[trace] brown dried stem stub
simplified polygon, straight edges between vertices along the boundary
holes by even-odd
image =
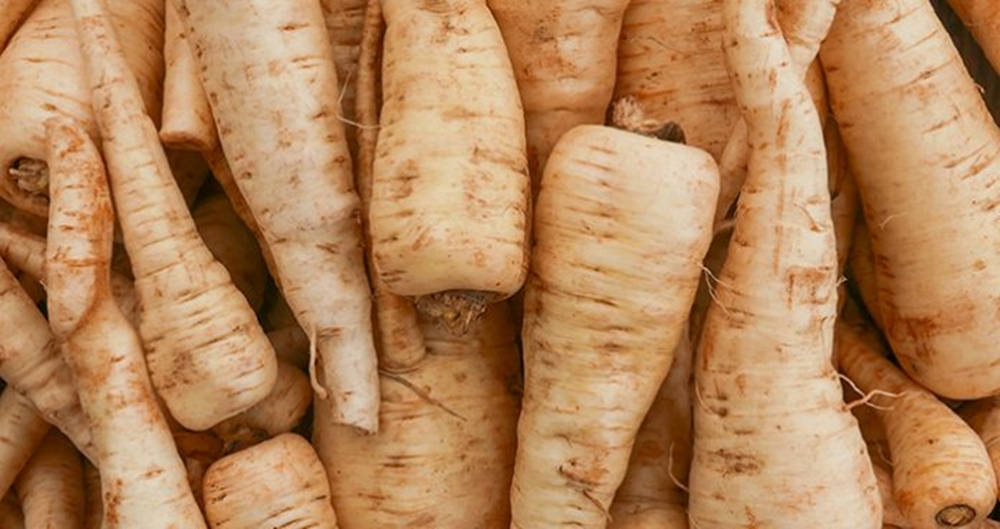
[[[686,144],[686,138],[683,129],[678,123],[671,121],[663,124],[656,120],[647,118],[641,106],[633,96],[626,96],[613,103],[611,113],[611,122],[613,126],[628,131],[675,143]]]
[[[448,291],[416,297],[416,308],[437,323],[442,325],[455,335],[462,335],[466,333],[472,324],[484,314],[490,302],[495,296],[489,293],[474,291]]]
[[[946,507],[937,513],[936,518],[936,522],[940,525],[946,527],[962,527],[972,522],[976,517],[976,510],[971,506],[964,504],[959,504]]]
[[[15,182],[19,189],[31,194],[44,195],[48,195],[49,170],[46,162],[33,158],[21,157],[14,161],[8,170],[8,174]]]

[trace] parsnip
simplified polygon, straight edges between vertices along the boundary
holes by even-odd
[[[58,431],[52,430],[44,439],[17,479],[16,488],[24,517],[24,525],[26,529],[83,529],[84,503],[82,459],[69,440]]]
[[[28,461],[49,430],[49,423],[39,414],[29,399],[12,388],[7,388],[0,395],[0,497],[6,495],[20,471]],[[6,527],[1,523],[0,527]]]

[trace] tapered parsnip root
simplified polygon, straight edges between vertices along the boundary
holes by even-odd
[[[60,116],[77,120],[94,136],[99,132],[91,110],[90,88],[83,71],[79,41],[74,28],[71,10],[67,0],[41,0],[0,56],[0,148],[0,196],[17,207],[40,217],[47,216],[47,165],[44,157],[45,145],[44,121],[50,117]],[[116,31],[124,44],[128,66],[137,78],[146,110],[155,120],[159,117],[161,80],[163,73],[162,47],[163,39],[163,0],[107,0],[107,6],[113,18]]]
[[[204,486],[206,516],[212,529],[294,528],[337,529],[337,520],[331,504],[329,486],[323,467],[314,450],[306,440],[296,434],[283,434],[275,438],[217,461],[206,471]]]
[[[629,0],[577,0],[570,2],[543,0],[526,2],[521,0],[486,0],[498,23],[510,56],[524,107],[529,168],[532,179],[533,196],[537,193],[547,158],[558,140],[565,132],[580,124],[603,124],[614,86],[617,46],[624,13],[629,4]]]
[[[172,0],[166,0],[164,53],[165,67],[163,94],[162,123],[159,130],[159,136],[166,147],[203,152],[217,148],[218,140],[208,100],[198,76],[198,67],[183,26]]]
[[[316,375],[323,388],[319,394],[335,401],[333,420],[371,433],[377,429],[378,392],[376,354],[372,333],[370,291],[364,268],[358,198],[354,190],[351,160],[339,115],[338,80],[333,64],[333,55],[320,6],[313,0],[298,0],[277,3],[265,0],[241,0],[219,3],[180,0],[178,4],[196,54],[224,149],[235,181],[257,223],[258,230],[271,255],[272,273],[302,328],[315,346],[322,371]],[[243,75],[248,70],[262,72],[254,76]]]
[[[49,430],[49,423],[39,414],[29,399],[12,388],[7,388],[0,395],[0,497],[6,495],[20,471],[28,461]],[[0,527],[7,527],[1,524]]]
[[[167,424],[159,408],[146,371],[140,338],[112,299],[110,283],[110,266],[114,218],[109,190],[101,158],[86,132],[71,122],[52,120],[46,123],[49,140],[48,156],[52,181],[46,273],[50,322],[61,343],[80,393],[81,404],[89,420],[104,499],[103,529],[154,528],[204,528],[204,524],[187,482],[185,472]]]
[[[337,93],[341,115],[340,119],[345,123],[345,134],[352,153],[357,156],[357,137],[364,132],[365,127],[356,116],[357,95],[360,90],[359,56],[361,52],[365,14],[367,0],[320,0],[325,22],[332,46],[334,61],[340,86]]]
[[[996,500],[997,484],[987,451],[974,431],[932,394],[909,379],[883,356],[877,336],[862,324],[837,323],[836,354],[841,369],[868,397],[884,423],[892,464],[894,497],[909,526],[918,529],[934,529],[946,527],[976,527],[991,511]]]
[[[590,528],[604,528],[612,498],[625,475],[632,443],[673,361],[672,351],[682,336],[711,237],[711,215],[718,188],[718,171],[708,152],[608,127],[580,126],[565,134],[553,151],[543,177],[536,215],[532,273],[526,289],[523,335],[525,362],[525,392],[518,430],[518,451],[511,496],[513,528],[572,526]]]
[[[135,278],[141,309],[139,330],[147,353],[147,363],[152,383],[176,420],[191,430],[205,429],[252,406],[267,395],[274,384],[277,368],[273,351],[246,299],[237,291],[224,267],[216,261],[201,239],[171,173],[151,119],[143,111],[135,79],[125,66],[121,45],[99,0],[71,0],[89,76],[118,215]]]
[[[369,279],[373,292],[374,326],[380,369],[392,371],[405,371],[417,365],[427,353],[413,302],[408,298],[392,293],[378,276],[373,258],[369,217],[372,189],[373,165],[379,127],[381,50],[384,30],[380,0],[368,0],[358,62],[357,85],[357,106],[355,114],[360,125],[358,140],[356,179],[362,206],[362,223],[366,240],[366,259]]]
[[[328,402],[317,401],[313,442],[328,471],[335,509],[342,529],[409,529],[419,527],[442,529],[509,529],[508,493],[514,457],[517,402],[509,387],[519,379],[517,346],[504,304],[494,306],[462,336],[456,337],[425,318],[423,325],[428,351],[422,362],[406,373],[381,373],[383,402],[380,411],[380,431],[373,437],[362,437],[350,429],[331,425],[325,417],[329,412]]]
[[[960,415],[981,438],[987,450],[995,473],[1000,477],[1000,397],[991,397],[966,404],[959,409]]]
[[[881,329],[885,328],[881,314],[881,310],[878,300],[878,290],[876,269],[869,231],[863,219],[859,219],[855,231],[849,257],[849,275],[860,299],[872,320]]]
[[[242,223],[224,194],[212,194],[201,199],[192,211],[192,216],[201,237],[216,259],[227,268],[234,284],[243,294],[252,308],[256,311],[262,306],[264,293],[268,279],[267,269],[253,233]]]
[[[8,41],[22,22],[36,5],[39,0],[2,0],[0,3],[0,53],[4,50]]]
[[[709,306],[695,362],[694,438],[689,507],[692,528],[799,527],[874,529],[881,527],[881,502],[867,452],[856,421],[844,405],[841,386],[831,363],[833,325],[837,308],[837,255],[831,213],[823,133],[817,112],[776,20],[773,0],[724,0],[725,47],[731,75],[751,143],[747,178],[739,201],[728,255],[715,284],[713,304]]]
[[[951,6],[969,29],[995,70],[1000,71],[1000,5],[992,0],[947,0]]]
[[[705,149],[715,157],[720,156],[727,137],[739,115],[727,75],[721,45],[722,22],[720,0],[633,0],[625,12],[618,52],[617,83],[614,92],[615,99],[634,97],[645,115],[660,127],[669,122],[675,122],[685,131],[686,144]]]
[[[674,351],[674,361],[668,376],[656,397],[637,435],[626,476],[618,490],[610,510],[609,529],[688,529],[686,485],[691,453],[691,381],[693,352],[689,337],[684,336]]]
[[[279,361],[277,382],[269,395],[262,401],[246,411],[215,426],[212,430],[225,444],[224,451],[229,453],[242,449],[283,433],[291,432],[301,421],[312,403],[313,393],[308,376],[294,366]]]
[[[776,0],[777,19],[787,42],[791,59],[799,72],[807,81],[807,85],[813,95],[821,122],[825,120],[827,114],[826,91],[821,69],[815,60],[822,42],[828,33],[841,0]],[[716,211],[716,223],[721,222],[728,214],[746,178],[747,158],[749,154],[748,130],[745,121],[738,121],[730,135],[720,160],[720,174],[721,180],[719,201]]]
[[[396,294],[420,298],[418,302],[458,333],[482,311],[482,307],[513,295],[521,287],[527,272],[529,178],[527,174],[523,114],[512,69],[500,32],[484,0],[448,0],[431,4],[404,0],[390,0],[381,2],[386,23],[383,64],[383,103],[374,168],[370,217],[375,268],[388,289]]]
[[[76,387],[69,369],[58,351],[48,323],[8,269],[0,261],[0,323],[0,377],[12,388],[26,395],[45,419],[65,433],[82,452],[93,459],[90,430],[85,415],[81,409]]]
[[[42,442],[19,476],[16,485],[16,489],[24,517],[25,527],[29,529],[83,529],[84,501],[82,466],[82,459],[69,440],[57,431],[52,429]]]
[[[873,1],[843,0],[821,55],[829,87],[831,106],[837,119],[863,201],[876,265],[879,310],[884,330],[903,368],[918,382],[940,395],[964,400],[1000,393],[1000,363],[995,362],[1000,341],[1000,328],[996,324],[996,292],[1000,290],[1000,260],[994,248],[1000,243],[1000,232],[982,229],[1000,220],[1000,187],[995,185],[1000,168],[1000,134],[932,7],[926,0]]]

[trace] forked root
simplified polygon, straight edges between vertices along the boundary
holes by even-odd
[[[419,311],[445,327],[454,334],[460,336],[465,334],[469,329],[472,323],[478,320],[485,312],[489,304],[495,300],[495,294],[478,291],[446,291],[417,297],[416,306]]]

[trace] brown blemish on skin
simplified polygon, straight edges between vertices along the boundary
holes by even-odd
[[[725,449],[720,449],[711,453],[722,459],[724,466],[723,473],[726,475],[736,474],[755,475],[759,474],[763,463],[757,458],[751,455],[738,453]]]

